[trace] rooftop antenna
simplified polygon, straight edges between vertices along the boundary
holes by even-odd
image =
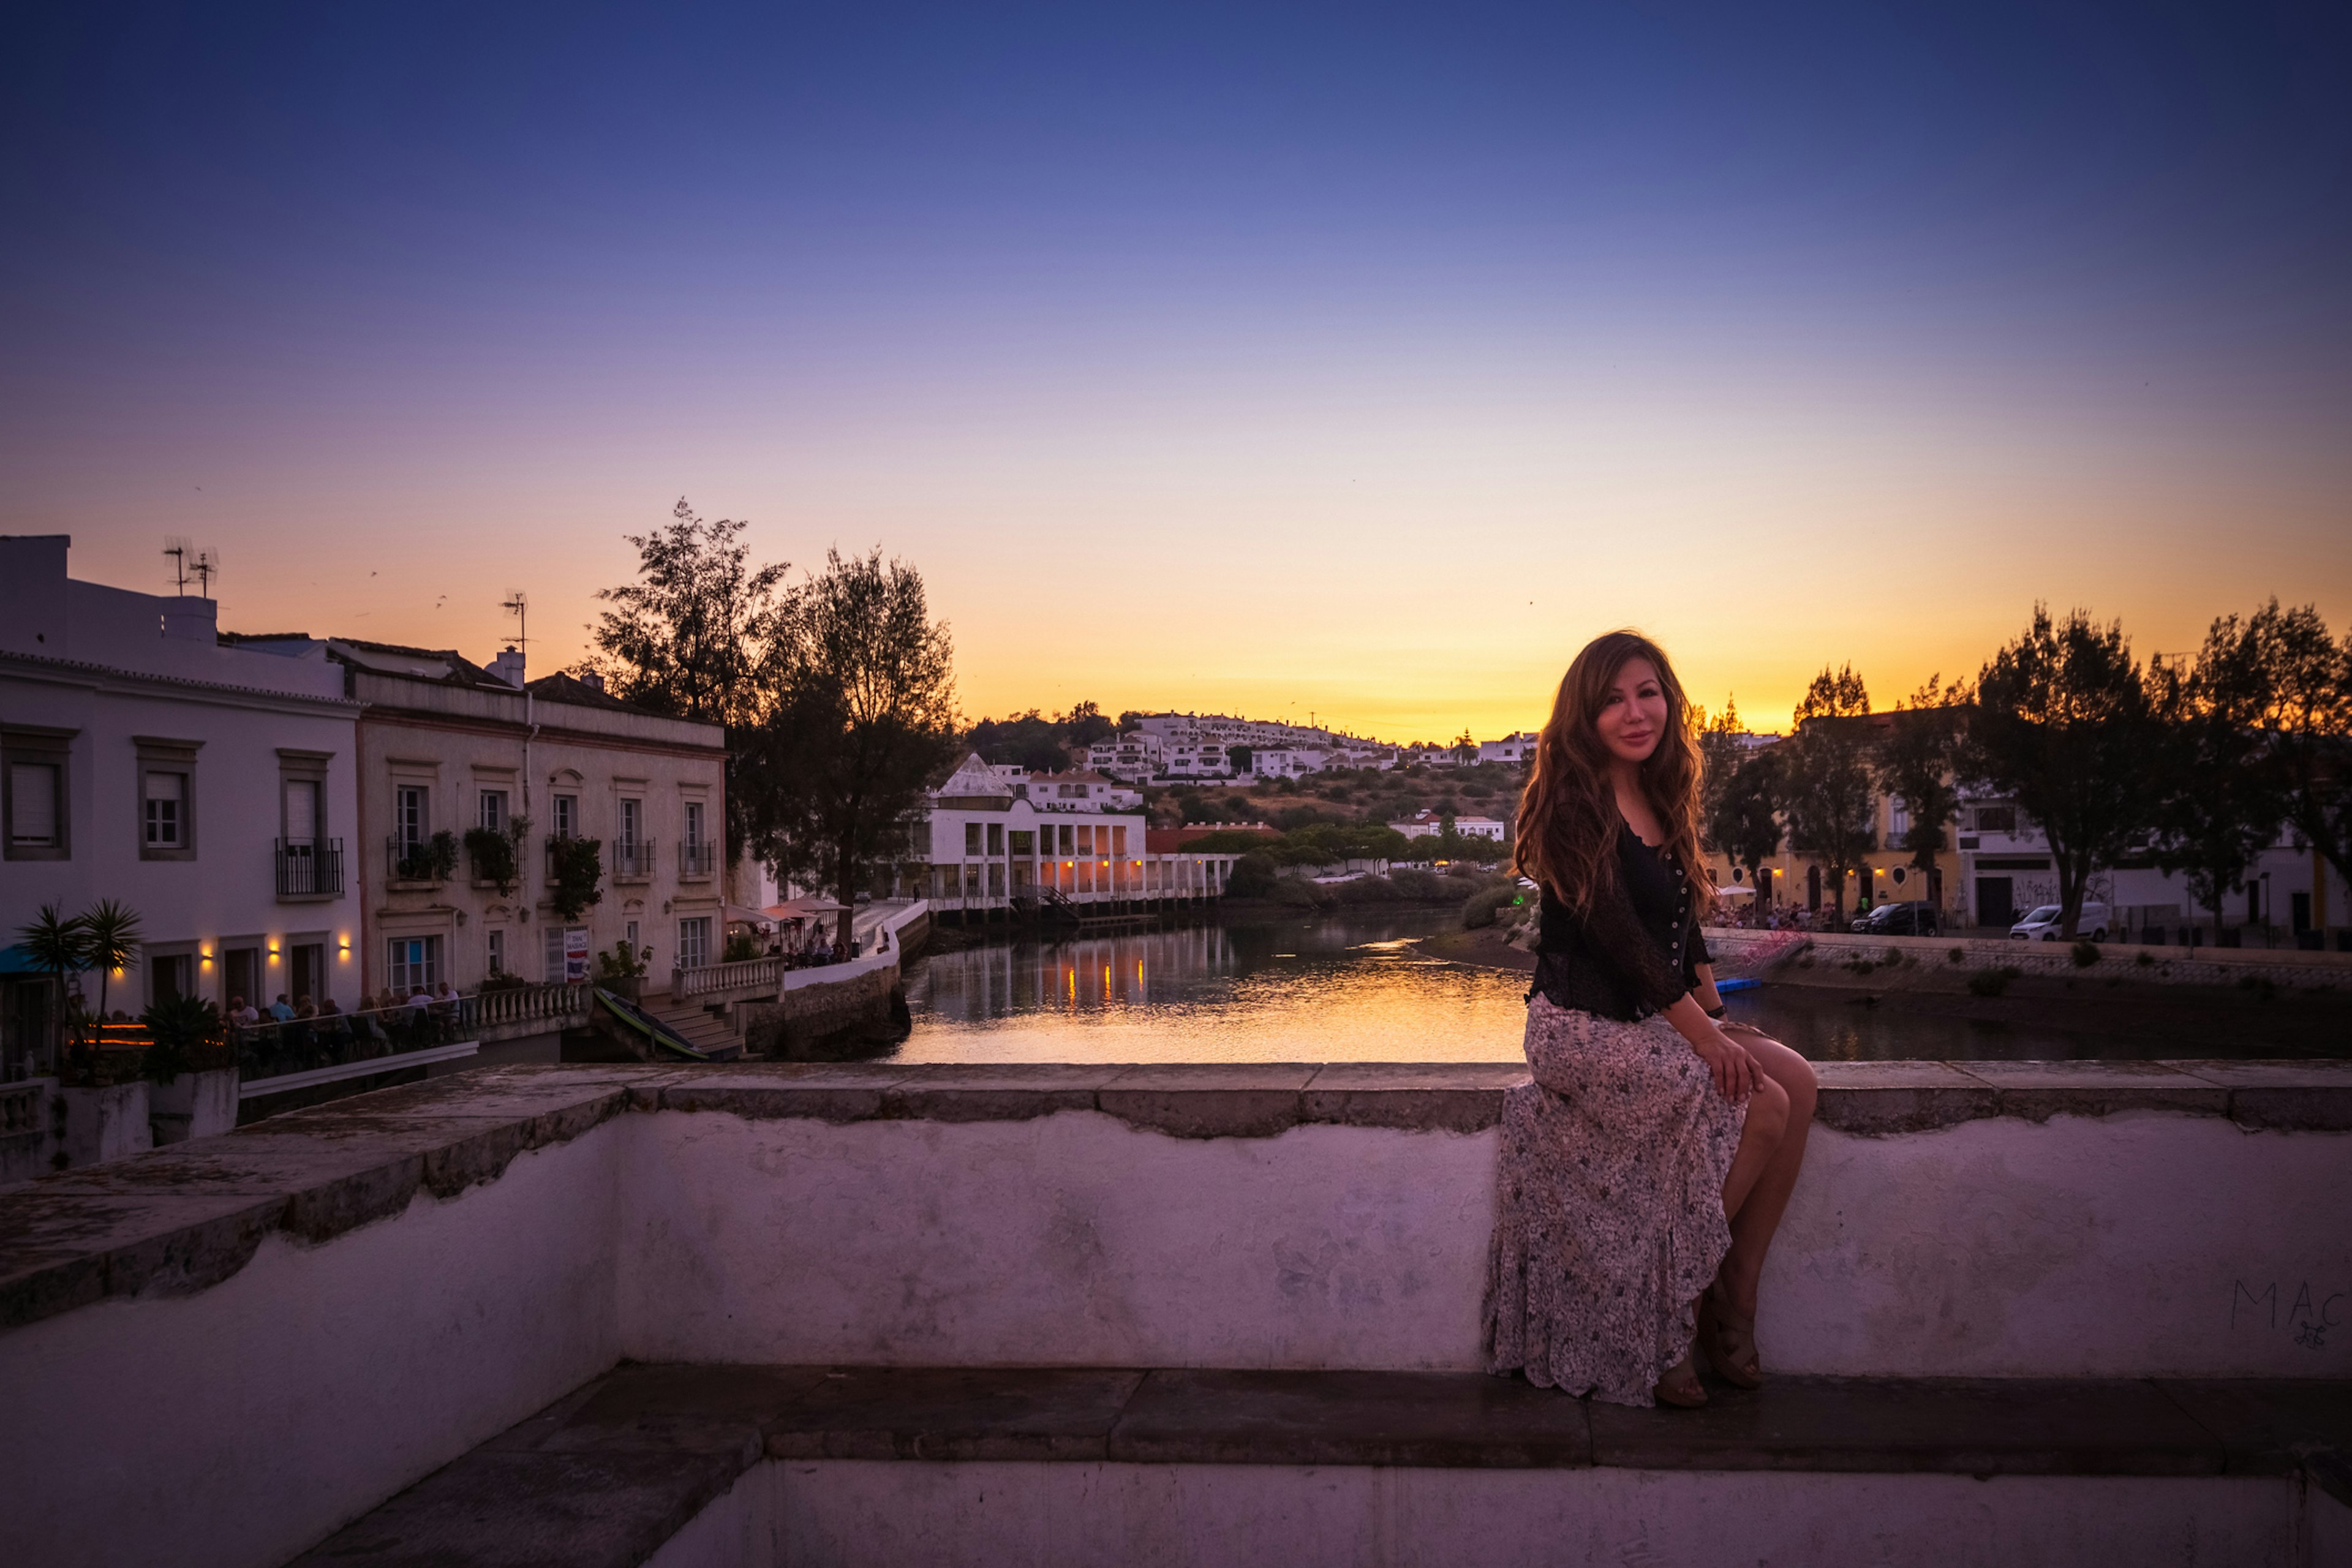
[[[213,596],[211,588],[212,579],[221,571],[217,549],[211,547],[205,547],[198,551],[189,569],[198,580],[200,586],[200,595],[208,598]]]
[[[183,536],[167,536],[165,544],[162,552],[172,563],[175,592],[184,596],[188,576],[188,558],[192,552],[188,541]]]
[[[517,647],[527,655],[527,598],[524,591],[519,588],[510,592],[510,596],[500,604],[502,608],[517,616],[519,625],[518,632],[513,640]]]

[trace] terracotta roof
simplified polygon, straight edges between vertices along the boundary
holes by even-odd
[[[626,702],[589,686],[564,671],[527,681],[525,689],[540,700],[648,714],[654,710]]]

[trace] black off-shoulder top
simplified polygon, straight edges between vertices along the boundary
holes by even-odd
[[[1712,962],[1699,928],[1688,879],[1691,874],[1670,847],[1652,848],[1626,825],[1619,839],[1619,886],[1613,898],[1599,898],[1584,915],[1577,915],[1547,887],[1542,893],[1538,963],[1529,998],[1540,994],[1560,1007],[1630,1022],[1663,1011],[1697,985],[1696,965]]]

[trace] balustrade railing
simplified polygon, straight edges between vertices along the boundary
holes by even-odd
[[[0,1138],[4,1138],[47,1131],[40,1116],[46,1091],[41,1084],[26,1082],[0,1088]]]
[[[611,859],[610,875],[616,879],[641,879],[651,876],[655,864],[655,842],[651,840],[616,841],[610,847]]]
[[[561,1019],[585,1014],[589,1006],[591,987],[584,984],[492,987],[460,1001],[469,1006],[476,1027],[496,1027],[514,1024]]]
[[[681,879],[708,878],[712,874],[715,864],[715,844],[708,842],[697,844],[688,842],[679,845],[679,876]]]
[[[674,1002],[738,991],[780,992],[787,962],[781,958],[763,958],[673,970],[669,992]]]
[[[248,1082],[383,1058],[387,1071],[402,1065],[398,1058],[479,1037],[488,1030],[539,1023],[551,1025],[583,1016],[590,1004],[590,987],[584,984],[496,986],[471,995],[329,1013],[229,1026],[229,1038],[236,1051],[241,1078]]]

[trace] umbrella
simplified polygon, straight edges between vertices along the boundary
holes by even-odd
[[[1755,889],[1748,886],[1736,884],[1728,887],[1719,887],[1715,889],[1715,893],[1717,898],[1727,898],[1734,899],[1755,897]]]

